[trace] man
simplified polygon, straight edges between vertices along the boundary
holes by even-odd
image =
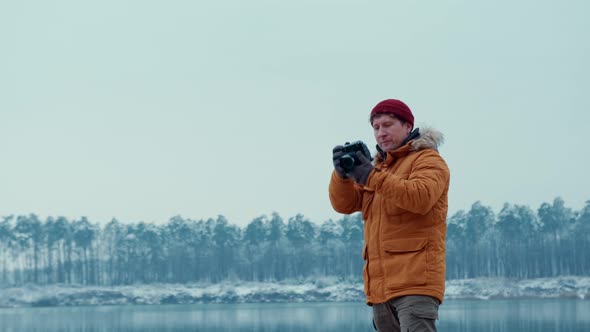
[[[443,302],[445,283],[445,250],[446,220],[448,205],[449,169],[437,150],[443,139],[442,133],[432,129],[414,130],[414,117],[409,107],[400,100],[388,99],[379,103],[372,109],[370,116],[378,151],[373,165],[360,151],[355,154],[360,163],[347,173],[340,165],[340,158],[344,154],[341,146],[336,146],[333,151],[334,168],[329,187],[329,193],[332,206],[337,212],[347,214],[361,211],[364,222],[364,241],[363,258],[365,262],[363,277],[367,304],[373,307],[374,326],[379,332],[402,331],[436,331],[435,321],[438,317],[438,305]]]

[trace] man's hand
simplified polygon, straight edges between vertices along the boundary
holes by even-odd
[[[343,148],[342,144],[334,147],[333,152],[333,160],[334,168],[337,173],[341,178],[345,179],[347,178],[345,170],[340,166],[340,157],[341,157],[345,154],[342,150]]]
[[[374,168],[370,160],[366,158],[364,154],[360,151],[356,151],[356,158],[362,163],[359,165],[357,165],[345,175],[349,176],[357,183],[364,186],[366,183],[371,172]]]

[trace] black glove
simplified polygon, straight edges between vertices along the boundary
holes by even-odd
[[[333,160],[334,168],[337,173],[341,178],[345,179],[347,178],[345,170],[340,166],[340,157],[341,157],[345,154],[342,150],[343,148],[342,144],[334,147],[333,152]]]
[[[360,165],[355,165],[353,169],[345,174],[351,177],[355,182],[361,185],[365,185],[368,179],[369,175],[374,168],[370,160],[366,158],[364,154],[360,151],[356,151],[356,158],[360,161]]]

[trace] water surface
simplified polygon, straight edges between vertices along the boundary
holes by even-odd
[[[0,331],[10,332],[31,331],[106,331],[172,331],[176,332],[195,331],[240,331],[296,332],[327,331],[331,332],[362,331],[373,331],[371,320],[371,309],[362,303],[310,303],[270,304],[218,304],[131,306],[62,307],[0,309]],[[540,332],[553,331],[585,332],[590,331],[590,301],[570,299],[527,299],[525,300],[447,300],[440,308],[440,319],[437,323],[439,331],[475,331],[479,332],[536,331]]]

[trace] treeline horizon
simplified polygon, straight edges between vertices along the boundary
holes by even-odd
[[[0,221],[0,286],[18,286],[26,284],[128,285],[138,283],[172,283],[217,282],[224,280],[265,281],[296,280],[327,276],[360,281],[362,277],[363,222],[359,213],[347,216],[335,221],[331,219],[318,224],[299,214],[286,220],[276,213],[255,218],[243,228],[231,224],[223,215],[205,220],[194,220],[175,215],[166,224],[138,223],[122,223],[115,219],[103,226],[91,222],[84,217],[71,221],[64,217],[48,217],[42,221],[35,214],[2,217]],[[506,203],[497,214],[489,207],[477,201],[467,210],[458,211],[447,219],[447,280],[484,277],[529,278],[554,277],[564,275],[589,276],[590,269],[590,199],[579,212],[569,208],[559,196],[551,203],[544,203],[535,211],[527,206]]]

